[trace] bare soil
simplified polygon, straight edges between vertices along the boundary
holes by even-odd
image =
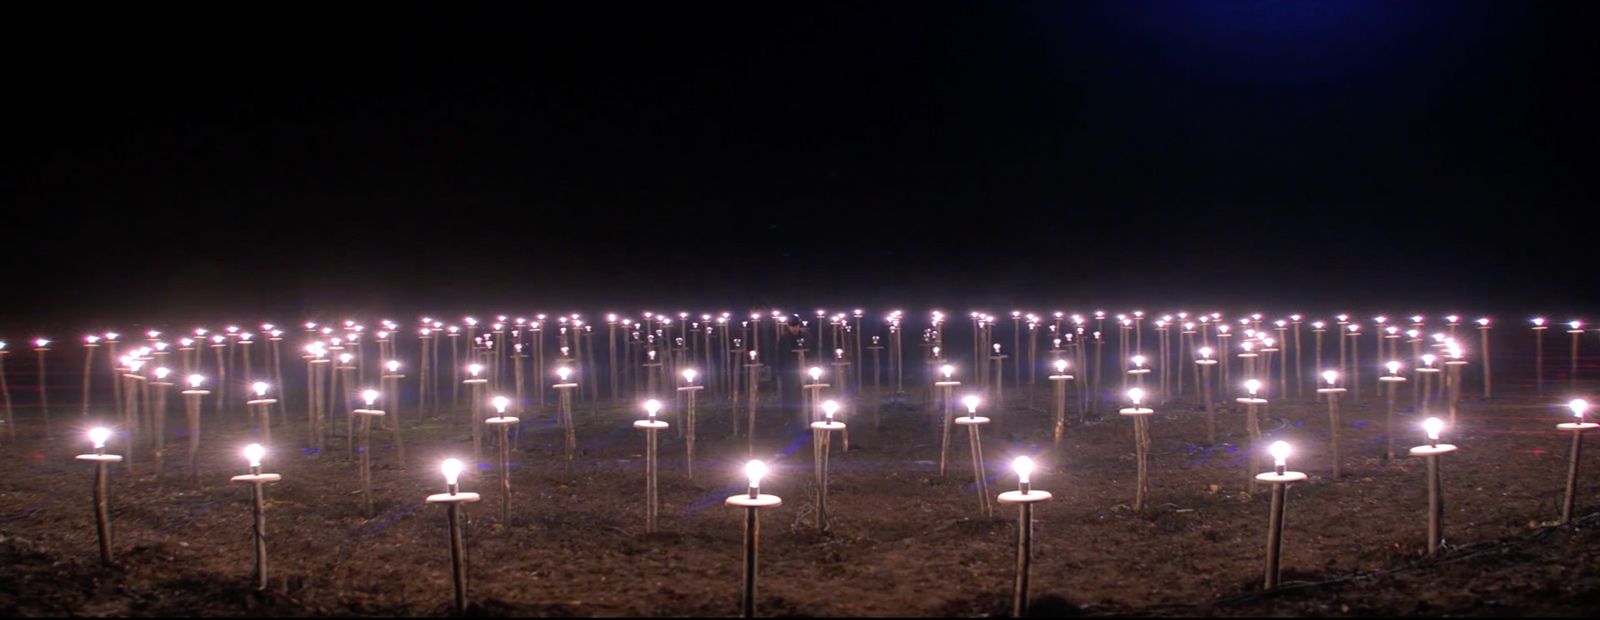
[[[1327,405],[1294,396],[1271,404],[1261,423],[1269,441],[1281,437],[1297,446],[1289,464],[1312,478],[1289,489],[1281,590],[1260,592],[1267,520],[1266,490],[1248,493],[1242,412],[1232,406],[1218,410],[1219,444],[1205,445],[1204,414],[1194,397],[1158,406],[1152,425],[1152,506],[1133,512],[1133,425],[1107,408],[1086,421],[1075,410],[1061,450],[1049,444],[1048,388],[1041,379],[1032,409],[1018,390],[983,432],[991,494],[1014,488],[1010,457],[1028,453],[1042,464],[1034,485],[1056,495],[1037,509],[1032,611],[1038,615],[1588,615],[1600,608],[1596,463],[1585,463],[1575,527],[1553,528],[1563,493],[1570,436],[1554,428],[1565,417],[1554,396],[1537,400],[1526,388],[1482,402],[1470,386],[1448,440],[1462,449],[1444,458],[1446,550],[1425,557],[1425,466],[1419,458],[1382,459],[1384,404],[1373,389],[1343,407],[1345,476],[1331,480]],[[447,456],[471,457],[470,434],[450,415],[404,411],[408,461],[402,468],[385,433],[373,433],[375,517],[363,518],[357,471],[338,442],[320,455],[305,450],[304,413],[291,410],[266,467],[285,479],[269,489],[270,588],[253,592],[248,489],[227,481],[244,470],[239,448],[256,437],[239,411],[217,418],[207,407],[199,483],[184,472],[180,406],[167,421],[169,453],[159,475],[148,453],[112,477],[115,567],[99,564],[90,501],[91,469],[71,456],[86,451],[78,433],[86,423],[69,405],[56,412],[57,438],[46,438],[39,420],[25,420],[0,453],[0,616],[444,615],[450,613],[451,588],[444,509],[422,501],[444,487],[436,465]],[[726,404],[707,396],[699,409],[697,479],[686,477],[679,420],[661,437],[661,532],[644,533],[644,436],[630,427],[635,409],[577,405],[579,453],[569,472],[553,411],[527,413],[520,451],[513,454],[511,517],[502,523],[494,463],[462,483],[485,498],[468,509],[471,615],[677,616],[738,614],[742,515],[722,500],[743,490],[744,440],[731,438]],[[993,518],[982,514],[964,434],[957,430],[946,477],[937,474],[938,429],[920,388],[901,398],[864,396],[850,410],[850,449],[832,454],[831,536],[816,531],[809,431],[779,432],[777,413],[764,414],[755,453],[775,467],[762,489],[784,498],[783,506],[762,513],[760,614],[782,616],[973,616],[1009,614],[1016,537],[1016,509],[997,505]],[[1424,441],[1403,389],[1397,433],[1401,449]]]

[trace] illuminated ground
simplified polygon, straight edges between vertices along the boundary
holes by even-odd
[[[1284,565],[1287,592],[1258,598],[1265,533],[1266,497],[1243,494],[1244,460],[1233,443],[1204,447],[1203,414],[1188,403],[1160,406],[1153,424],[1153,508],[1132,513],[1132,431],[1127,420],[1114,415],[1069,427],[1062,452],[1049,449],[1044,412],[1029,412],[1018,394],[984,445],[995,494],[1015,484],[1005,465],[1014,454],[1032,454],[1047,467],[1035,479],[1057,499],[1038,508],[1035,612],[1190,614],[1578,614],[1597,607],[1594,517],[1576,531],[1542,529],[1560,513],[1568,437],[1553,429],[1562,412],[1523,393],[1480,403],[1470,391],[1461,408],[1466,427],[1447,437],[1463,449],[1444,462],[1449,552],[1424,562],[1424,468],[1418,459],[1380,462],[1382,405],[1369,390],[1362,403],[1345,407],[1346,478],[1327,479],[1327,408],[1306,399],[1274,404],[1262,427],[1298,447],[1290,465],[1313,476],[1290,491]],[[179,458],[156,477],[148,460],[112,479],[118,569],[102,569],[96,561],[87,469],[69,459],[82,448],[76,441],[42,441],[32,421],[0,453],[0,592],[0,612],[9,615],[444,614],[451,592],[443,512],[420,501],[443,486],[435,464],[446,455],[468,455],[471,439],[443,419],[423,421],[408,411],[408,469],[396,468],[386,437],[375,433],[377,518],[362,519],[355,470],[338,449],[316,461],[303,451],[303,421],[277,432],[284,449],[268,462],[286,481],[270,490],[271,587],[265,595],[250,592],[248,494],[225,480],[242,469],[236,449],[248,440],[242,422],[207,419],[202,485],[186,484]],[[699,481],[684,478],[682,443],[669,431],[662,447],[662,532],[643,534],[643,437],[627,425],[635,411],[577,408],[581,453],[570,476],[563,471],[559,431],[548,416],[535,416],[515,465],[513,516],[500,524],[492,475],[464,484],[486,496],[470,513],[471,597],[475,612],[497,615],[730,615],[738,613],[740,517],[721,500],[739,489],[743,444],[729,439],[725,407],[701,407]],[[981,518],[963,435],[952,444],[952,471],[944,480],[936,473],[937,434],[915,390],[909,403],[887,401],[876,433],[866,412],[852,415],[851,451],[835,454],[831,501],[835,533],[820,537],[812,523],[809,436],[764,433],[758,456],[773,458],[777,470],[763,489],[785,497],[785,506],[763,514],[761,613],[769,615],[998,615],[1008,612],[1015,537],[1013,510]],[[1218,415],[1226,443],[1242,440],[1242,414],[1227,410]],[[1588,516],[1600,502],[1600,484],[1584,482],[1578,513]],[[1415,415],[1403,413],[1400,446],[1421,443]]]

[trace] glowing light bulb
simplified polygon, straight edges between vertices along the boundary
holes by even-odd
[[[1544,326],[1547,320],[1541,317],[1542,318],[1536,318],[1532,319],[1533,325],[1538,326]]]
[[[980,403],[980,398],[974,394],[969,394],[963,398],[962,402],[967,407],[969,414],[976,414],[976,410]]]
[[[459,476],[464,467],[463,463],[459,459],[453,458],[448,458],[441,463],[441,471],[444,476],[448,486],[451,488],[452,495],[458,482]]]
[[[1433,363],[1437,358],[1432,354],[1424,354],[1421,358],[1425,364],[1430,367],[1434,364]]]
[[[940,370],[947,381],[952,377],[954,369],[954,365],[946,364],[941,366]]]
[[[1401,367],[1401,363],[1397,361],[1391,361],[1385,364],[1391,375],[1396,375]]]
[[[203,383],[205,379],[202,375],[196,374],[192,374],[187,377],[187,380],[191,388],[198,389]]]
[[[1423,423],[1423,427],[1430,441],[1436,442],[1440,438],[1440,434],[1444,427],[1444,422],[1436,417],[1429,417]]]
[[[832,400],[827,400],[822,403],[822,408],[829,423],[833,422],[834,416],[838,409],[838,404]]]
[[[1214,351],[1209,347],[1202,347],[1199,352],[1203,359],[1209,359]]]
[[[1013,468],[1018,477],[1019,483],[1026,485],[1030,483],[1031,475],[1035,469],[1035,465],[1031,458],[1026,456],[1020,456],[1013,460]]]
[[[748,481],[749,490],[752,497],[758,495],[761,480],[767,475],[768,471],[766,464],[759,460],[752,460],[747,462],[744,468],[744,472],[747,477]]]
[[[1140,355],[1132,356],[1131,360],[1134,364],[1136,368],[1141,368],[1145,360],[1144,356]]]
[[[362,397],[368,407],[372,407],[379,396],[378,390],[368,389],[362,392]]]
[[[469,373],[475,378],[482,370],[483,368],[480,364],[474,363],[468,366]]]
[[[1270,453],[1274,459],[1275,467],[1281,470],[1286,467],[1286,460],[1291,452],[1291,446],[1287,442],[1279,440],[1272,443],[1269,448]]]
[[[652,421],[653,421],[661,407],[660,401],[653,399],[649,399],[644,404],[647,414]]]
[[[1064,374],[1066,371],[1068,365],[1067,361],[1063,359],[1064,360],[1055,360],[1055,367],[1058,374]]]
[[[1327,370],[1320,374],[1323,378],[1330,386],[1334,385],[1338,377],[1339,372],[1332,370]]]
[[[1251,397],[1255,397],[1262,384],[1259,380],[1253,379],[1245,381],[1245,386]]]
[[[1589,404],[1584,399],[1574,399],[1568,403],[1568,407],[1572,410],[1574,416],[1581,422],[1583,417],[1589,406]]]
[[[88,432],[88,437],[95,449],[103,449],[111,435],[111,431],[104,427],[95,427]]]
[[[1481,318],[1476,321],[1480,326],[1487,327],[1490,323],[1490,319],[1486,318]]]
[[[686,383],[692,384],[694,380],[698,373],[693,369],[685,369],[682,373]]]
[[[1141,388],[1133,388],[1128,391],[1127,396],[1136,408],[1140,406],[1145,393]]]
[[[256,382],[252,384],[252,388],[258,397],[264,397],[269,388],[269,384],[265,382]]]
[[[822,374],[822,370],[818,367],[811,367],[808,372],[814,382],[820,380],[820,375]]]
[[[260,444],[253,443],[246,446],[243,451],[243,455],[247,460],[249,467],[253,469],[261,467],[262,460],[266,451]]]
[[[510,403],[510,399],[502,395],[494,397],[491,401],[492,406],[496,409],[497,413],[504,414]]]
[[[385,365],[387,369],[390,373],[397,373],[400,368],[400,362],[396,360],[389,360]]]
[[[154,372],[155,376],[158,381],[163,381],[171,374],[171,370],[165,367],[157,367]]]
[[[354,357],[351,353],[341,353],[338,358],[341,364],[347,365],[353,361]]]
[[[566,382],[571,372],[570,368],[566,367],[558,367],[557,373],[559,378],[561,382]]]

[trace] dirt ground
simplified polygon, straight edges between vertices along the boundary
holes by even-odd
[[[1563,390],[1538,400],[1526,386],[1497,385],[1496,399],[1483,402],[1470,382],[1461,406],[1462,424],[1445,435],[1462,450],[1443,459],[1446,550],[1425,558],[1425,465],[1416,458],[1382,459],[1384,404],[1373,390],[1343,407],[1345,477],[1331,480],[1328,409],[1307,396],[1274,401],[1261,423],[1269,441],[1280,438],[1296,445],[1289,466],[1312,476],[1289,490],[1281,590],[1261,593],[1267,507],[1265,491],[1248,494],[1242,412],[1231,406],[1218,411],[1219,444],[1205,445],[1205,415],[1194,396],[1159,406],[1152,422],[1152,506],[1133,512],[1133,425],[1105,408],[1097,419],[1073,419],[1059,452],[1048,436],[1047,387],[1041,377],[1033,407],[1014,389],[982,445],[992,494],[1015,487],[1009,459],[1027,453],[1041,463],[1033,485],[1056,495],[1038,508],[1032,592],[1034,614],[1233,615],[1584,615],[1600,609],[1598,463],[1585,463],[1575,527],[1548,528],[1559,515],[1568,454]],[[227,480],[245,469],[238,449],[255,437],[238,412],[219,419],[207,411],[199,484],[189,482],[182,463],[181,414],[174,403],[167,461],[159,476],[148,456],[112,476],[115,567],[99,565],[90,499],[91,469],[70,457],[85,450],[75,409],[56,420],[75,434],[47,441],[37,420],[26,420],[0,451],[0,615],[442,615],[450,613],[451,587],[444,510],[422,500],[444,489],[437,465],[446,456],[471,457],[470,434],[445,414],[429,420],[404,410],[408,463],[401,467],[385,433],[373,434],[375,517],[363,519],[357,472],[340,445],[317,456],[305,450],[304,413],[292,410],[265,468],[285,478],[269,489],[270,588],[253,592],[248,490]],[[529,413],[512,470],[511,518],[502,523],[494,465],[462,483],[485,498],[468,510],[471,615],[726,616],[738,614],[742,514],[722,501],[743,488],[744,441],[731,439],[726,404],[708,396],[699,407],[697,479],[686,477],[683,443],[674,429],[661,435],[660,532],[644,533],[644,437],[630,426],[636,409],[577,406],[579,453],[569,473],[561,452],[561,431],[551,412]],[[762,490],[784,497],[783,506],[762,512],[760,616],[1008,615],[1016,539],[1016,509],[997,506],[992,519],[982,514],[964,434],[953,440],[948,476],[938,476],[938,428],[919,389],[881,399],[876,430],[871,396],[850,407],[850,451],[832,454],[831,536],[816,530],[809,432],[778,433],[773,415],[764,418],[756,453],[775,468]],[[1400,449],[1425,442],[1404,388],[1397,432]]]

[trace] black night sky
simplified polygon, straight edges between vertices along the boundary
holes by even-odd
[[[7,8],[4,197],[4,319],[13,326],[115,322],[164,312],[253,314],[290,322],[310,312],[580,309],[915,303],[1068,306],[1125,302],[1342,307],[1580,310],[1594,300],[1592,228],[1577,225],[1597,198],[1596,3],[1323,1],[1208,2],[597,3],[48,4]]]

